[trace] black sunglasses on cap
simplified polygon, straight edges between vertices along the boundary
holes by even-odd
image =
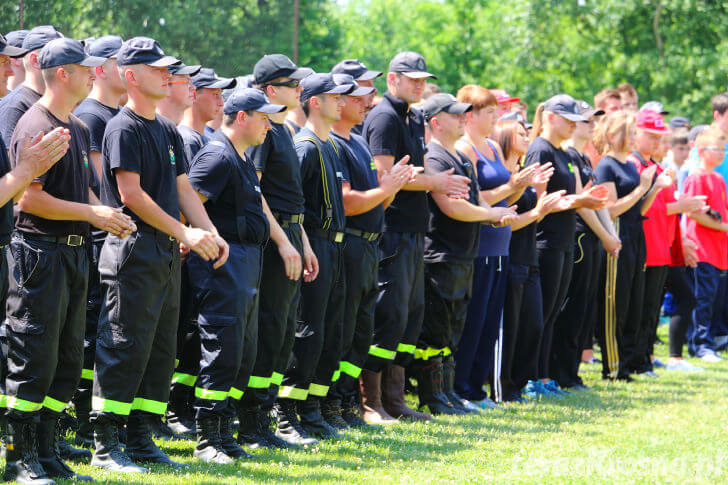
[[[268,83],[265,85],[274,86],[282,86],[286,87],[297,88],[300,84],[300,80],[292,79],[291,80],[272,83]]]

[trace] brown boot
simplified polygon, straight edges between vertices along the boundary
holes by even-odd
[[[362,401],[362,417],[367,424],[374,425],[385,425],[398,423],[398,421],[386,412],[382,406],[381,395],[381,387],[382,373],[363,370],[359,378]]]
[[[383,373],[382,380],[382,400],[384,408],[389,414],[398,418],[414,420],[432,420],[432,414],[419,412],[408,407],[405,401],[404,395],[405,379],[405,370],[402,366],[391,364],[386,367]]]

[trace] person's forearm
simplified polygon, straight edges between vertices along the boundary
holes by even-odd
[[[479,192],[480,200],[485,200],[489,205],[494,205],[506,199],[511,199],[516,191],[509,182],[506,183],[492,189],[486,190],[482,190]],[[521,197],[520,196],[514,200],[516,200]],[[522,193],[523,190],[519,191]]]
[[[144,191],[140,187],[138,190],[130,191],[126,193],[122,194],[122,203],[146,224],[179,240],[183,239],[185,227],[180,221],[174,218],[161,209],[151,197]]]
[[[217,230],[211,221],[202,203],[194,190],[188,182],[180,182],[178,179],[178,194],[180,210],[184,216],[186,220],[192,227],[196,227],[217,234]]]
[[[418,174],[413,182],[408,183],[403,186],[401,190],[412,191],[433,191],[436,187],[435,178],[430,175]]]
[[[661,189],[653,186],[647,193],[643,200],[641,204],[640,211],[643,216],[650,208]]]
[[[33,179],[32,173],[25,165],[20,165],[15,167],[12,171],[4,175],[0,180],[0,206],[3,206],[12,199],[15,203],[23,195],[23,191],[26,189]]]
[[[604,228],[614,237],[618,238],[619,236],[610,217],[608,209],[603,208],[595,212],[595,213],[599,221]]]
[[[92,214],[90,205],[83,203],[69,201],[57,198],[41,189],[26,191],[18,204],[21,211],[27,213],[51,220],[90,221]]]
[[[647,190],[643,186],[639,185],[631,192],[625,196],[616,200],[609,208],[609,213],[612,218],[616,218],[633,207],[637,203],[638,203]]]
[[[483,222],[492,220],[492,212],[489,206],[486,207],[475,205],[463,199],[449,199],[447,196],[438,195],[434,196],[435,201],[444,214],[452,219],[464,222]]]
[[[525,227],[538,220],[541,215],[539,208],[535,208],[520,214],[519,213],[517,217],[510,225],[512,231],[516,231],[521,229]]]
[[[603,242],[607,240],[612,236],[607,229],[603,226],[599,220],[594,210],[582,208],[577,210],[577,212],[582,219],[601,241]]]
[[[265,199],[262,195],[262,199],[263,211],[267,218],[269,222],[270,230],[270,238],[279,246],[283,243],[288,242],[288,238],[285,232],[281,227],[277,220],[276,220]]]
[[[362,214],[371,210],[389,198],[392,194],[381,187],[378,187],[364,191],[349,190],[343,194],[343,201],[346,216],[352,216]]]
[[[728,223],[719,221],[710,216],[705,213],[699,212],[695,212],[687,214],[687,216],[695,221],[699,224],[705,227],[719,231],[728,232]]]

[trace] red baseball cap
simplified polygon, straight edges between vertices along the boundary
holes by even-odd
[[[490,92],[496,97],[498,104],[510,103],[520,101],[520,98],[516,97],[511,97],[505,90],[501,89],[489,89]]]
[[[636,128],[652,133],[659,134],[665,134],[669,132],[669,130],[665,123],[663,116],[657,112],[649,110],[642,110],[637,113]]]

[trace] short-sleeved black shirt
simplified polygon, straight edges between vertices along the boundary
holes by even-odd
[[[0,134],[7,147],[11,146],[11,140],[13,132],[19,120],[28,109],[40,99],[41,94],[22,84],[12,91],[0,101]]]
[[[0,245],[7,245],[10,240],[14,225],[13,214],[13,201],[11,198],[5,205],[0,208]],[[0,136],[0,178],[11,171],[10,163],[7,154],[7,149]]]
[[[269,233],[268,221],[263,212],[261,191],[255,168],[250,161],[241,158],[228,138],[219,130],[212,138],[198,153],[191,163],[189,178],[191,185],[208,199],[205,204],[208,215],[222,237],[228,241],[261,244],[267,240]]]
[[[567,147],[566,152],[571,159],[571,160],[576,172],[580,177],[582,187],[586,187],[589,182],[593,182],[594,173],[589,159],[585,154],[581,153],[573,147]],[[587,231],[592,232],[590,228],[584,222],[581,217],[577,213],[576,220],[576,232],[582,232]]]
[[[420,111],[415,108],[410,109],[405,101],[395,97],[387,92],[383,96],[382,100],[368,115],[364,123],[363,134],[374,156],[381,155],[393,156],[395,163],[405,155],[410,155],[410,164],[420,167],[424,166],[424,160],[426,151],[424,133],[424,119]],[[428,224],[427,194],[423,191],[414,191],[400,190],[385,212],[385,225],[387,231],[400,232],[426,232]]]
[[[108,122],[103,141],[103,172],[101,198],[103,203],[112,207],[122,207],[122,203],[114,173],[115,169],[119,168],[140,174],[140,186],[162,210],[175,219],[179,219],[179,206],[176,182],[177,176],[184,174],[184,150],[182,141],[174,124],[166,118],[157,114],[154,120],[148,120],[126,107]],[[147,225],[140,218],[125,206],[124,212],[131,216],[140,229]]]
[[[477,255],[479,246],[480,222],[466,222],[453,219],[443,213],[431,195],[428,195],[428,202],[431,214],[428,231],[425,236],[424,261],[430,263],[449,261],[458,262],[471,262]],[[453,168],[455,174],[471,178],[468,202],[477,205],[479,201],[479,189],[474,167],[469,159],[464,154],[457,152],[457,158],[439,144],[430,141],[427,147],[427,162],[428,172],[437,173]]]
[[[554,168],[554,172],[547,185],[547,192],[552,193],[561,190],[565,190],[567,194],[574,194],[576,189],[575,171],[571,159],[565,151],[555,147],[544,138],[538,137],[529,147],[524,164],[529,165],[536,163],[544,164],[551,162]],[[576,221],[576,213],[574,209],[550,214],[543,218],[538,224],[537,241],[538,248],[565,249],[573,247]]]
[[[329,231],[343,231],[346,223],[341,187],[341,175],[339,158],[342,148],[337,146],[335,150],[333,140],[320,140],[313,131],[305,127],[294,137],[295,149],[301,165],[301,175],[303,186],[305,202],[305,210],[304,227],[313,231],[324,228],[327,218],[327,210],[325,201],[328,197],[330,216]],[[312,142],[304,138],[314,138],[318,146]],[[319,147],[324,166],[322,170]],[[327,188],[324,192],[324,183]]]
[[[64,156],[44,174],[33,181],[42,184],[44,191],[56,198],[81,203],[89,203],[89,189],[92,184],[92,168],[89,164],[90,142],[88,127],[71,113],[68,123],[61,121],[42,105],[36,103],[28,109],[18,122],[11,141],[10,153],[11,163],[15,164],[18,149],[26,135],[34,136],[40,131],[47,133],[58,127],[69,129],[71,138],[68,150]],[[83,221],[51,220],[20,211],[15,227],[22,232],[43,235],[61,236],[73,234],[84,235],[89,232],[89,224]]]
[[[191,162],[201,148],[207,144],[209,140],[207,136],[199,134],[198,132],[191,128],[184,125],[178,125],[177,128],[183,141],[185,153],[185,170],[189,173],[190,166]]]
[[[605,156],[597,165],[595,171],[595,181],[599,184],[609,182],[613,182],[615,186],[618,198],[624,197],[633,191],[640,184],[640,175],[634,163],[627,161],[623,163],[610,156]],[[619,216],[620,223],[630,223],[635,224],[641,222],[643,218],[641,212],[641,203],[639,200],[636,204]]]
[[[85,98],[74,111],[74,114],[84,122],[89,129],[90,135],[90,151],[101,153],[104,133],[107,124],[119,111],[118,107],[114,108],[106,105],[94,99]]]
[[[350,184],[352,190],[365,191],[379,187],[376,166],[364,139],[360,136],[350,133],[350,139],[343,138],[332,132],[332,137],[342,149],[340,160],[341,164],[342,180]],[[382,232],[384,223],[384,206],[380,204],[370,210],[361,214],[346,217],[346,226],[367,232]]]
[[[538,258],[536,248],[536,241],[537,223],[534,222],[516,231],[512,232],[509,251],[509,261],[513,264],[533,266],[538,266]],[[535,189],[528,187],[516,203],[517,207],[516,211],[520,214],[530,211],[536,206],[538,198]]]
[[[257,171],[262,172],[261,181],[261,189],[268,205],[272,211],[289,214],[299,214],[304,212],[304,197],[301,179],[301,170],[299,161],[290,132],[284,124],[275,123],[271,121],[271,129],[267,134],[263,144],[249,148],[246,152],[248,159],[252,161]]]

